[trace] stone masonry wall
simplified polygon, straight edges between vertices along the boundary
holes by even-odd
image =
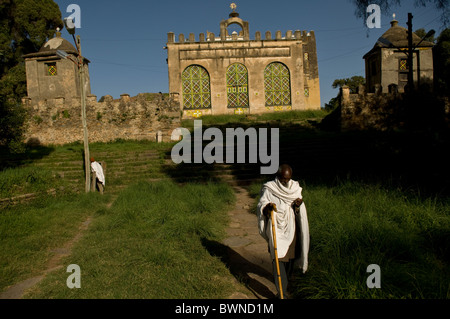
[[[113,99],[110,95],[104,96],[98,103],[96,95],[87,96],[86,112],[89,142],[108,142],[118,139],[141,140],[149,140],[156,141],[158,132],[162,133],[162,141],[169,141],[172,130],[180,126],[180,105],[167,95],[155,93],[143,93],[131,98],[128,94],[121,95],[120,99]],[[60,98],[39,101],[35,101],[24,97],[23,102],[28,110],[26,141],[30,143],[39,143],[43,145],[60,145],[79,141],[83,142],[83,130],[81,116],[81,103],[79,98],[70,99]]]
[[[418,127],[425,125],[436,125],[439,123],[450,128],[450,102],[448,98],[443,99],[441,102],[421,101],[409,104],[405,101],[402,94],[397,92],[387,93],[382,93],[381,86],[375,85],[375,93],[366,93],[364,85],[360,85],[357,94],[350,94],[350,90],[347,86],[341,87],[340,104],[340,125],[342,130],[368,130],[385,131],[395,129],[401,129],[405,127],[405,121],[409,121]]]

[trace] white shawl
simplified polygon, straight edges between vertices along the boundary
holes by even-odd
[[[272,258],[274,259],[273,241],[271,219],[267,218],[263,215],[263,209],[268,203],[272,203],[276,204],[277,212],[274,211],[278,258],[283,258],[286,254],[290,245],[294,239],[295,223],[295,217],[300,226],[296,233],[300,240],[301,248],[301,253],[299,258],[295,260],[295,265],[302,269],[303,273],[307,272],[308,264],[308,256],[310,240],[309,228],[305,203],[300,206],[300,213],[296,216],[292,207],[293,201],[298,198],[302,198],[302,189],[297,181],[289,180],[288,187],[284,187],[277,178],[273,181],[267,182],[263,187],[261,191],[261,197],[257,207],[258,226],[260,235],[269,243],[269,247]]]
[[[95,162],[91,162],[91,165],[92,171],[96,173],[96,176],[100,182],[104,185],[105,185],[105,179],[102,167],[98,162],[94,161]]]

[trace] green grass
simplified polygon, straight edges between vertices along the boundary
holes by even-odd
[[[166,149],[174,143],[156,143],[152,141],[142,140],[130,140],[116,139],[115,141],[107,142],[97,142],[89,144],[90,153],[103,152],[113,152],[120,156],[120,152],[127,151],[125,152],[134,151],[153,150],[157,150],[161,151]],[[81,142],[76,142],[60,146],[55,146],[51,145],[47,147],[52,148],[52,155],[59,155],[57,154],[65,155],[74,154],[79,155],[83,153],[84,147]]]
[[[40,274],[51,256],[51,249],[59,247],[75,236],[76,232],[82,221],[97,210],[104,208],[110,196],[98,196],[98,194],[91,193],[87,194],[65,196],[56,198],[38,199],[27,205],[20,205],[3,209],[0,214],[0,292],[10,285]]]
[[[82,143],[73,143],[62,146],[55,146],[28,148],[26,153],[19,159],[17,154],[7,154],[0,151],[0,159],[2,163],[0,173],[0,200],[31,193],[41,196],[47,195],[46,191],[53,189],[60,193],[81,192],[84,188],[84,157],[83,152],[84,148]],[[106,161],[106,169],[108,186],[122,185],[129,174],[133,172],[135,163],[120,164],[125,160],[138,160],[145,174],[154,178],[160,178],[165,175],[161,170],[165,154],[174,143],[158,143],[146,141],[128,141],[119,140],[109,143],[90,143],[90,155],[100,161]],[[149,157],[139,158],[140,154],[149,151],[155,153],[155,157]],[[75,178],[79,182],[74,182]]]
[[[45,194],[45,190],[65,185],[72,173],[66,172],[64,180],[58,177],[59,163],[69,163],[80,180],[54,198],[42,195],[30,203],[10,206],[0,211],[0,291],[13,284],[42,273],[52,255],[51,250],[64,244],[77,233],[79,225],[88,216],[93,216],[93,222],[70,256],[63,261],[63,265],[78,264],[81,268],[81,289],[67,289],[65,268],[50,274],[43,282],[28,294],[26,298],[221,298],[229,296],[234,288],[230,284],[230,274],[221,260],[205,248],[205,241],[219,242],[227,222],[226,211],[233,199],[232,191],[224,184],[174,184],[170,178],[193,175],[212,177],[219,171],[210,166],[183,169],[166,163],[164,159],[173,144],[118,140],[112,143],[94,143],[90,145],[91,153],[99,160],[107,159],[105,196],[72,193],[75,186],[83,191],[82,160],[83,145],[79,143],[58,147],[54,146],[29,149],[23,156],[1,154],[0,196],[18,195],[24,192],[37,192]],[[399,188],[405,186],[378,174],[394,164],[391,157],[380,155],[396,144],[390,139],[372,153],[380,156],[370,162],[373,155],[358,158],[361,154],[359,143],[351,143],[352,139],[373,145],[372,139],[355,134],[326,133],[307,128],[301,130],[301,117],[312,119],[319,115],[302,112],[272,114],[268,121],[277,121],[286,116],[290,118],[281,139],[284,145],[294,144],[301,147],[290,160],[295,167],[306,168],[300,174],[309,182],[301,181],[309,218],[311,235],[310,266],[305,276],[297,274],[293,283],[295,298],[449,298],[450,212],[448,198],[410,191],[416,186],[421,192],[424,188],[415,183],[418,171],[411,175],[407,169],[399,173],[413,188]],[[366,268],[370,263],[381,266],[381,289],[368,289]],[[256,123],[263,118],[252,114],[248,117],[214,117],[207,125],[247,122],[243,125]],[[255,174],[255,183],[249,186],[250,195],[257,201],[263,178]],[[417,165],[425,176],[433,176],[427,170],[446,173],[442,166]],[[358,169],[379,177],[355,182]],[[332,158],[342,145],[347,152],[340,151],[333,163],[320,162],[320,157]],[[124,161],[140,165],[147,174],[133,172],[132,165],[121,165]],[[117,185],[114,195],[119,195],[110,208],[106,205],[114,199],[109,191]],[[162,182],[150,183],[144,180],[163,177]],[[411,142],[416,150],[416,140],[410,137]],[[415,158],[406,153],[405,159],[411,160]],[[430,156],[435,164],[439,156]],[[403,167],[394,165],[393,172]]]
[[[20,168],[9,168],[0,172],[0,198],[6,198],[24,194],[42,192],[49,190],[49,185],[53,185],[53,188],[60,189],[60,187],[64,187],[65,183],[59,176],[55,175],[49,170],[36,167],[22,167]]]
[[[275,112],[258,114],[240,115],[236,115],[232,114],[228,115],[206,115],[198,119],[202,121],[202,125],[208,126],[228,124],[244,123],[248,125],[254,123],[272,121],[282,121],[284,124],[292,122],[321,119],[329,113],[321,109],[321,110],[290,111],[282,112]],[[193,128],[193,119],[184,119],[181,124],[184,128]]]
[[[81,289],[67,289],[66,284],[67,274],[64,269],[48,276],[27,298],[223,298],[232,293],[227,277],[229,273],[224,264],[216,257],[211,256],[202,244],[202,239],[221,240],[227,220],[226,210],[234,200],[234,194],[227,184],[212,184],[206,185],[188,184],[182,187],[171,182],[148,183],[141,181],[122,192],[110,209],[97,210],[94,221],[80,243],[75,247],[71,256],[65,260],[65,264],[78,264],[81,269]]]
[[[405,196],[404,192],[386,189],[378,185],[368,185],[347,181],[332,188],[321,186],[304,186],[303,196],[308,210],[311,239],[311,247],[309,257],[309,269],[306,274],[297,276],[294,285],[295,296],[301,298],[335,298],[339,299],[390,298],[450,298],[449,250],[450,228],[449,203],[430,198],[424,200],[417,196]],[[369,275],[366,271],[369,264],[378,264],[381,269],[381,289],[369,289],[365,283]]]

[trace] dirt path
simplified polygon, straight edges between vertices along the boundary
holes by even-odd
[[[257,224],[257,218],[254,212],[249,210],[254,200],[249,195],[245,188],[238,186],[233,186],[236,196],[236,204],[234,209],[229,212],[230,220],[230,224],[227,230],[227,238],[222,242],[228,249],[229,258],[227,264],[231,273],[243,283],[249,292],[248,294],[236,293],[229,298],[233,299],[245,299],[252,298],[263,299],[274,298],[276,294],[276,289],[273,282],[272,269],[272,265],[266,242],[259,234]]]
[[[230,224],[226,231],[227,236],[222,243],[215,243],[223,246],[226,256],[221,256],[235,278],[233,284],[237,287],[237,291],[230,296],[229,299],[261,299],[274,298],[276,293],[276,289],[273,283],[272,268],[270,258],[265,240],[260,236],[258,232],[256,215],[250,210],[253,200],[248,193],[243,187],[232,185],[236,195],[236,203],[234,208],[229,212],[230,220]],[[72,248],[82,237],[92,220],[92,216],[89,216],[86,220],[82,222],[75,237],[64,245],[51,251],[54,255],[49,261],[44,271],[39,275],[16,284],[10,287],[0,295],[0,299],[18,299],[22,298],[26,291],[44,279],[47,274],[63,267],[61,263],[62,258],[70,255]]]
[[[89,216],[86,220],[82,222],[75,237],[73,238],[62,247],[56,248],[50,251],[54,254],[47,264],[46,269],[39,275],[32,278],[27,279],[8,288],[7,290],[0,294],[0,299],[20,299],[24,296],[25,291],[29,289],[40,282],[47,274],[59,269],[63,267],[61,263],[62,258],[70,255],[72,248],[81,238],[88,227],[92,220],[92,216]]]

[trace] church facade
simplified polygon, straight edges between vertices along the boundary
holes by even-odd
[[[239,18],[239,14],[233,10],[229,18],[220,22],[220,34],[217,38],[214,33],[200,34],[197,40],[192,32],[187,38],[181,33],[176,41],[174,32],[169,32],[167,42],[169,81],[169,92],[174,98],[179,100],[183,116],[194,117],[205,115],[260,113],[278,111],[316,109],[320,109],[320,90],[315,35],[313,31],[287,31],[284,35],[278,30],[273,37],[270,31],[266,32],[263,40],[260,32],[256,32],[254,39],[250,39],[249,23]],[[242,30],[233,32],[229,31],[231,25],[236,25]]]

